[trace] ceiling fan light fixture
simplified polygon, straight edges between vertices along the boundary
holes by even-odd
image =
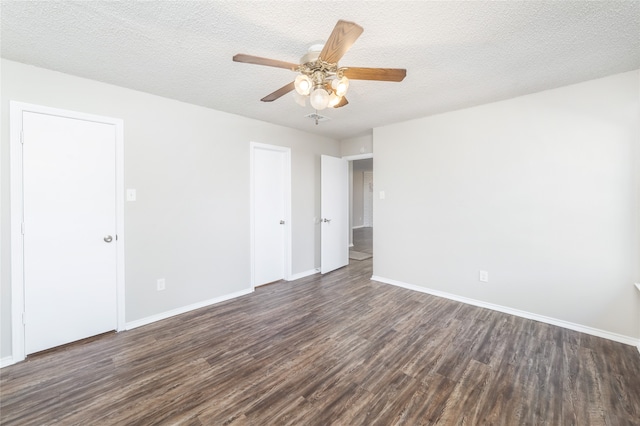
[[[330,107],[334,107],[339,104],[342,98],[342,97],[336,95],[335,92],[329,95],[329,99],[328,106]]]
[[[301,74],[296,77],[294,84],[296,92],[304,96],[309,95],[312,87],[312,81],[307,75]]]
[[[319,87],[312,92],[310,96],[310,102],[312,107],[317,110],[322,110],[326,108],[329,103],[329,95],[327,91],[323,88]]]
[[[308,96],[312,107],[317,111],[329,107],[340,108],[350,103],[345,96],[349,87],[350,79],[401,82],[406,76],[406,69],[388,68],[339,67],[338,63],[344,55],[363,32],[363,28],[354,22],[338,20],[326,43],[311,46],[298,64],[245,54],[235,54],[232,61],[287,69],[299,73],[293,81],[262,98],[261,102],[271,102],[293,91],[295,101],[304,107]]]
[[[306,104],[307,96],[302,95],[297,92],[298,91],[293,91],[293,94],[295,102],[302,107],[306,107]]]
[[[345,96],[349,86],[349,81],[347,77],[345,76],[340,77],[342,78],[332,80],[331,85],[337,96],[340,97]]]

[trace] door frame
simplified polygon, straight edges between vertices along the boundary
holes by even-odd
[[[350,247],[353,247],[353,226],[352,222],[353,210],[353,161],[357,160],[374,158],[374,153],[365,153],[363,154],[358,154],[341,157],[349,161],[349,241]],[[372,210],[373,208],[373,202],[372,204]]]
[[[124,247],[125,243],[124,226],[124,145],[123,120],[119,119],[38,105],[15,101],[11,100],[10,105],[10,185],[11,225],[11,285],[12,363],[18,362],[26,359],[24,318],[25,314],[24,252],[23,229],[24,206],[23,201],[23,173],[22,122],[24,112],[30,112],[108,124],[115,126],[116,172],[116,269],[116,281],[117,331],[125,330],[125,260]]]
[[[285,220],[284,229],[284,251],[283,255],[284,263],[283,267],[284,273],[283,279],[289,281],[292,275],[292,247],[291,206],[291,149],[286,147],[255,142],[250,142],[250,284],[252,291],[255,290],[255,218],[256,214],[255,207],[255,196],[254,173],[255,151],[259,149],[279,152],[285,154],[284,187],[284,191],[283,195],[284,199]]]

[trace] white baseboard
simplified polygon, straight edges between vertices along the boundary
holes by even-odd
[[[178,315],[208,306],[232,299],[248,294],[252,293],[253,289],[247,289],[200,302],[190,305],[168,311],[130,322],[126,322],[125,330],[129,330]]]
[[[366,225],[356,225],[358,226],[353,226],[352,229],[358,229],[366,227]]]
[[[3,368],[14,364],[15,363],[13,357],[14,356],[6,356],[8,357],[0,358],[0,368]]]
[[[308,276],[313,275],[320,272],[320,268],[316,268],[314,269],[295,274],[291,275],[287,281],[294,281]]]
[[[449,293],[431,289],[386,278],[373,275],[371,280],[404,288],[468,304],[533,320],[600,337],[610,340],[638,347],[640,352],[640,339],[635,338],[618,334],[574,323],[503,306],[477,300]]]

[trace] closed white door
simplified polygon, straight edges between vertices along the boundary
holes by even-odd
[[[112,330],[117,329],[116,206],[116,132],[114,125],[60,116],[25,111],[22,116],[23,134],[23,171],[25,350],[28,354]]]
[[[285,243],[287,219],[286,193],[287,151],[264,148],[253,148],[253,182],[254,202],[253,206],[254,212],[254,285],[258,286],[285,278]]]
[[[349,243],[349,199],[348,160],[322,155],[321,160],[321,274],[326,273],[347,265],[349,261],[348,247]]]

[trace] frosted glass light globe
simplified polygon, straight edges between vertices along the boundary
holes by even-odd
[[[325,89],[321,88],[317,88],[311,93],[310,97],[310,101],[311,105],[314,109],[319,110],[325,109],[328,105],[329,101],[329,94]]]
[[[340,102],[342,98],[337,96],[335,93],[331,93],[329,97],[328,107],[334,107]]]
[[[311,79],[307,75],[301,74],[296,77],[294,84],[296,92],[303,96],[308,95],[311,89],[312,85]]]
[[[302,107],[306,107],[306,102],[307,96],[302,95],[297,92],[298,91],[293,91],[293,96],[296,103]]]
[[[331,83],[332,87],[334,90],[337,96],[341,97],[345,95],[348,89],[349,85],[349,80],[344,75],[342,78],[338,79],[334,79]]]

